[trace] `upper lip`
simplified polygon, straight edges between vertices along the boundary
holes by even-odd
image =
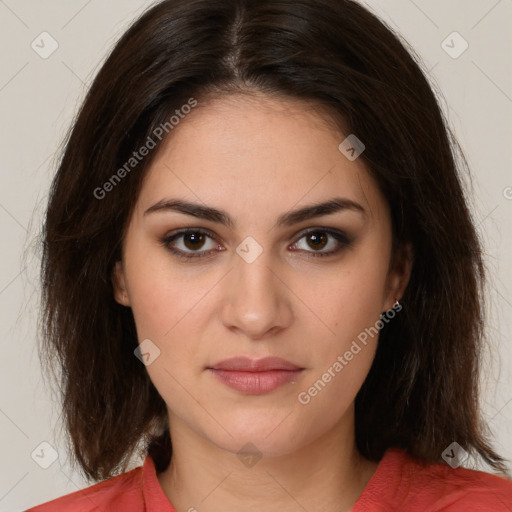
[[[208,368],[212,369],[238,371],[253,371],[251,372],[278,370],[299,370],[303,369],[290,362],[278,357],[266,357],[261,359],[255,360],[245,357],[234,357],[219,362]]]

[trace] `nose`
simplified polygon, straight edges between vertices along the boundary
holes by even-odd
[[[239,333],[252,340],[263,340],[276,335],[291,324],[293,316],[291,299],[292,293],[285,283],[284,272],[279,270],[279,266],[270,262],[270,256],[264,250],[257,259],[251,262],[246,261],[237,255],[234,262],[234,267],[224,281],[222,297],[221,318],[226,328]]]

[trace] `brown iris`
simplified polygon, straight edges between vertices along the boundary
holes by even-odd
[[[201,248],[204,243],[205,239],[205,235],[201,233],[188,233],[183,235],[183,240],[186,247],[191,250],[196,250]],[[188,241],[191,240],[191,242]]]
[[[311,233],[307,235],[308,245],[310,240],[313,240],[313,245],[309,245],[313,248],[318,249],[323,249],[327,243],[328,236],[325,234],[320,233],[322,232],[314,232],[316,233]]]

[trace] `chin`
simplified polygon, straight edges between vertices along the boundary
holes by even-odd
[[[254,416],[232,419],[226,423],[230,426],[226,428],[229,434],[222,429],[215,432],[204,432],[211,442],[223,449],[233,453],[240,457],[246,452],[253,452],[262,457],[275,457],[287,455],[299,449],[309,441],[298,434],[299,429],[295,421],[290,421],[292,415],[287,418],[283,415],[277,419],[276,414],[269,414],[264,418],[260,417],[255,420]]]

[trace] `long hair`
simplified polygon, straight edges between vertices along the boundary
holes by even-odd
[[[491,447],[479,408],[478,374],[483,334],[483,298],[484,268],[481,249],[462,185],[467,164],[446,122],[434,94],[413,53],[390,28],[360,4],[350,0],[163,0],[142,14],[121,37],[98,72],[68,134],[51,189],[42,235],[42,359],[48,368],[59,368],[64,420],[72,452],[87,479],[105,480],[125,468],[139,443],[154,458],[158,472],[168,466],[172,453],[165,403],[150,380],[144,365],[133,355],[138,342],[132,311],[114,301],[111,275],[145,172],[161,145],[156,133],[172,134],[171,116],[184,105],[210,97],[256,91],[272,96],[310,101],[327,110],[335,121],[362,140],[367,147],[361,157],[390,205],[394,248],[410,242],[415,257],[410,280],[403,297],[403,311],[381,330],[375,360],[355,400],[356,445],[363,456],[378,462],[389,447],[397,446],[427,463],[442,462],[441,452],[454,441],[495,468],[504,471],[504,461]],[[147,143],[149,136],[157,145],[145,157],[131,161],[135,152]]]

